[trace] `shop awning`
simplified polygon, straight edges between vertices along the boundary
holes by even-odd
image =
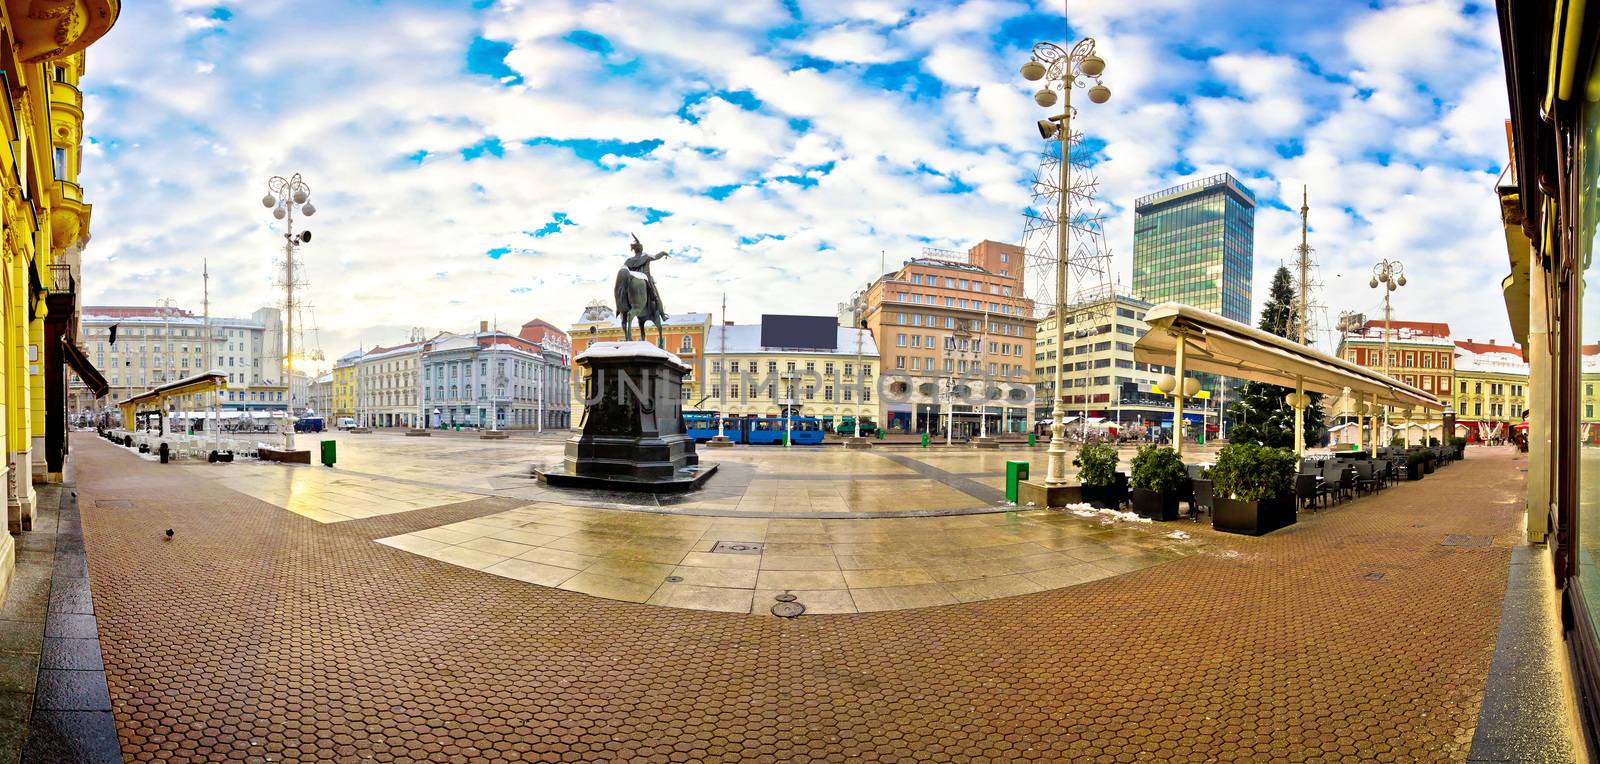
[[[1181,337],[1185,343],[1185,371],[1209,373],[1273,384],[1292,389],[1302,380],[1306,391],[1340,397],[1345,391],[1382,405],[1440,410],[1445,407],[1435,395],[1366,368],[1272,334],[1193,307],[1167,302],[1149,310],[1143,320],[1152,327],[1135,343],[1135,361],[1175,367],[1177,343]]]
[[[73,343],[64,336],[60,340],[64,357],[68,366],[73,369],[83,383],[93,392],[96,397],[104,397],[109,391],[109,386],[105,378],[93,365],[85,354]]]

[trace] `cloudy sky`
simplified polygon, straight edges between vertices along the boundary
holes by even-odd
[[[125,4],[119,24],[88,54],[84,186],[96,209],[84,267],[87,304],[147,304],[163,296],[200,309],[202,260],[210,261],[213,311],[239,315],[282,300],[275,283],[283,239],[260,199],[272,174],[303,173],[314,191],[313,242],[302,249],[309,294],[302,315],[329,360],[359,345],[403,341],[412,326],[463,331],[486,319],[509,329],[537,316],[567,327],[590,300],[605,299],[631,233],[674,257],[655,266],[668,312],[715,311],[726,291],[729,318],[752,322],[763,312],[831,314],[850,291],[926,246],[961,250],[982,239],[1019,241],[1041,144],[1032,123],[1043,115],[1017,71],[1033,42],[1067,36],[1060,3],[996,0],[939,3],[904,0],[475,0],[253,0],[249,3],[154,0]],[[1396,294],[1397,317],[1449,321],[1459,337],[1507,337],[1497,286],[1507,267],[1492,188],[1505,160],[1506,99],[1492,4],[1442,1],[1076,0],[1070,32],[1098,39],[1112,101],[1080,109],[1120,280],[1130,282],[1134,197],[1226,170],[1259,195],[1255,247],[1257,309],[1270,275],[1297,244],[1300,186],[1310,185],[1312,230],[1329,318],[1344,310],[1382,313],[1367,280],[1376,259],[1401,259],[1412,284]]]

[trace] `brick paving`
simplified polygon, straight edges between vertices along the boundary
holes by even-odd
[[[1463,760],[1470,742],[1494,644],[1511,548],[1516,542],[1524,459],[1481,449],[1420,483],[1406,483],[1261,539],[1227,537],[1194,556],[1078,586],[983,602],[880,613],[806,616],[794,620],[674,609],[599,599],[473,571],[390,548],[373,540],[504,511],[525,502],[495,498],[324,525],[79,434],[73,444],[103,655],[120,738],[128,760],[153,761],[958,761]],[[1449,534],[1492,535],[1488,546],[1444,546]]]

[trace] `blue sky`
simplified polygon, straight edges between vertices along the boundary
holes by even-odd
[[[669,311],[715,311],[726,291],[730,318],[750,322],[763,312],[828,313],[853,289],[926,246],[961,250],[982,239],[1019,241],[1041,144],[1032,123],[1043,115],[1017,71],[1035,40],[1064,41],[1060,5],[996,0],[938,3],[891,0],[675,0],[584,3],[555,0],[223,3],[170,0],[129,4],[114,31],[88,54],[85,187],[96,211],[84,278],[89,302],[146,303],[165,296],[199,307],[201,259],[211,262],[214,303],[237,315],[274,301],[275,234],[259,199],[271,174],[303,172],[319,207],[306,253],[310,320],[329,359],[357,344],[402,341],[411,326],[462,331],[485,319],[510,328],[536,316],[567,326],[589,300],[605,299],[631,234],[677,256],[656,266]],[[1097,38],[1113,100],[1083,107],[1076,123],[1090,142],[1108,239],[1125,287],[1129,279],[1134,197],[1226,170],[1257,193],[1256,305],[1273,268],[1293,253],[1300,184],[1310,185],[1312,230],[1330,319],[1343,309],[1373,313],[1379,298],[1365,283],[1377,258],[1400,258],[1415,285],[1396,294],[1397,316],[1449,321],[1461,337],[1506,336],[1503,311],[1479,309],[1506,268],[1492,189],[1504,160],[1505,94],[1491,4],[1457,2],[1073,2],[1072,35]]]

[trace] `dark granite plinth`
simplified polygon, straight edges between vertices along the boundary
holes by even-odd
[[[700,487],[718,468],[717,463],[688,468],[671,478],[663,479],[642,480],[626,477],[603,477],[574,475],[561,470],[537,472],[538,480],[552,486],[559,487],[602,489],[620,491],[666,493],[688,491]]]
[[[715,466],[700,467],[693,438],[687,434],[682,418],[682,379],[690,368],[674,355],[646,342],[597,342],[574,360],[585,372],[586,405],[582,433],[568,440],[561,469],[537,472],[540,480],[554,486],[602,488],[616,490],[673,492],[693,489],[715,472]]]

